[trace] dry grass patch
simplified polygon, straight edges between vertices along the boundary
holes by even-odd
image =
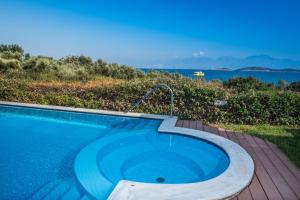
[[[113,86],[124,83],[125,81],[126,80],[107,78],[102,78],[100,79],[93,80],[87,81],[38,81],[30,82],[28,85],[35,88],[44,88],[59,89],[63,88],[76,89],[89,89],[99,87],[108,87]]]

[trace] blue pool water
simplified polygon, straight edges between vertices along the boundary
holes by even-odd
[[[11,199],[94,199],[94,197],[105,199],[113,189],[120,179],[151,183],[186,183],[202,181],[215,177],[222,173],[229,165],[229,159],[225,152],[213,144],[198,139],[173,134],[157,133],[161,120],[155,120],[71,112],[17,107],[0,105],[0,200]],[[96,196],[91,189],[98,182],[101,186]],[[95,176],[87,178],[93,172],[98,173],[100,177]]]

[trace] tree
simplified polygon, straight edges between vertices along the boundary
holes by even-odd
[[[5,60],[0,58],[0,71],[3,72],[10,70],[16,70],[21,68],[20,63],[19,61],[15,59]]]
[[[16,44],[8,44],[10,45],[5,44],[1,44],[0,47],[0,51],[1,53],[7,51],[14,52],[12,53],[18,52],[23,55],[24,51],[22,47]]]
[[[25,54],[25,59],[29,59],[30,58],[30,54],[28,53]]]
[[[82,55],[81,56],[80,55],[78,59],[80,63],[80,64],[85,65],[92,65],[93,63],[92,59],[89,57]]]
[[[4,59],[15,59],[21,61],[22,61],[23,55],[19,52],[4,51],[0,53],[0,57]]]
[[[286,90],[287,89],[293,91],[300,92],[300,81],[296,81],[291,83],[287,86]]]
[[[61,61],[65,63],[65,64],[67,63],[76,65],[80,65],[89,66],[93,64],[93,62],[91,58],[83,55],[79,56],[69,56],[61,59]]]
[[[107,64],[108,63],[102,60],[103,59],[99,59],[94,63],[98,66],[101,67],[105,67]]]
[[[240,77],[235,77],[228,80],[223,83],[225,87],[232,89],[238,92],[246,92],[250,90],[267,90],[275,86],[273,84],[269,85],[251,76],[246,78]]]

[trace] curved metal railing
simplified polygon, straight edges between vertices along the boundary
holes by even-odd
[[[157,84],[157,85],[146,93],[146,94],[133,104],[133,106],[127,111],[129,112],[136,108],[137,107],[146,99],[154,93],[159,89],[163,87],[164,88],[168,89],[170,93],[170,115],[172,118],[173,114],[173,102],[174,98],[173,91],[168,85],[164,84]]]

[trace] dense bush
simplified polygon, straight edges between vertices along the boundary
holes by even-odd
[[[33,79],[37,79],[40,77],[52,79],[69,80],[84,80],[91,79],[96,76],[105,76],[109,77],[126,79],[128,80],[136,78],[140,78],[145,76],[144,72],[131,67],[125,65],[121,65],[114,63],[110,64],[105,62],[101,60],[98,60],[95,62],[89,57],[81,55],[82,56],[70,56],[57,60],[50,57],[42,56],[31,56],[28,54],[24,55],[24,51],[20,46],[16,45],[0,45],[0,71],[5,72],[3,71],[19,70],[19,73],[27,73],[26,77],[32,77]]]
[[[293,82],[286,87],[287,90],[296,91],[296,92],[300,92],[300,81],[295,81],[297,82]]]
[[[267,84],[251,76],[246,78],[240,77],[235,77],[223,82],[223,85],[228,88],[240,93],[241,92],[248,92],[252,90],[268,90],[274,88],[274,85],[272,84]]]
[[[3,59],[15,59],[19,61],[22,61],[23,56],[22,54],[18,52],[4,51],[0,53],[0,57]]]
[[[163,78],[159,78],[155,81],[143,79],[122,82],[122,84],[104,85],[89,87],[85,87],[84,83],[80,84],[74,88],[71,83],[55,87],[50,83],[44,83],[40,85],[35,82],[24,81],[17,79],[12,79],[0,78],[0,100],[59,105],[123,111],[127,111],[131,107],[133,102],[137,100],[158,82],[163,82],[168,84],[174,91],[175,98],[174,103],[174,110],[176,115],[183,119],[195,119],[202,120],[206,122],[225,122],[251,124],[263,123],[278,124],[299,124],[300,120],[300,94],[289,92],[273,92],[229,93],[225,90],[221,88],[216,89],[205,86],[186,78],[178,77],[164,76]],[[148,113],[165,114],[169,114],[169,95],[167,90],[161,89],[148,99],[139,107],[135,111]],[[225,106],[219,107],[214,104],[216,100],[225,100],[229,103]]]
[[[25,60],[22,64],[22,69],[29,72],[36,72],[43,73],[41,72],[47,73],[53,70],[57,70],[58,66],[57,65],[54,61],[49,58],[45,57],[30,57],[30,58]]]
[[[82,55],[80,56],[70,56],[60,59],[60,63],[61,62],[65,64],[73,64],[77,66],[92,66],[93,64],[92,58],[88,57]]]
[[[227,115],[227,119],[229,122],[247,124],[269,123],[272,124],[300,124],[300,95],[293,93],[286,93],[282,92],[278,93],[269,93],[265,92],[263,93],[259,93],[253,94],[247,93],[231,96],[228,100],[228,104],[224,110],[226,111]]]
[[[132,67],[128,67],[124,65],[119,65],[114,63],[112,64],[107,64],[99,63],[99,61],[97,61],[93,69],[94,73],[109,77],[125,79],[129,80],[135,78],[140,78],[144,77],[145,73],[141,71],[133,68]]]
[[[0,72],[5,72],[9,70],[12,70],[21,69],[21,66],[19,61],[15,59],[4,59],[0,58]]]
[[[0,45],[0,91],[0,100],[69,106],[126,111],[131,107],[132,103],[142,96],[157,83],[167,83],[175,92],[174,108],[175,114],[184,119],[196,119],[209,122],[225,122],[252,124],[260,123],[281,124],[300,124],[300,103],[299,82],[294,82],[287,86],[282,81],[277,88],[272,84],[266,84],[252,77],[245,78],[239,77],[233,78],[223,83],[216,81],[207,82],[203,80],[193,80],[184,77],[179,74],[172,74],[164,72],[150,71],[146,74],[141,71],[128,66],[108,63],[100,59],[94,62],[90,57],[82,56],[70,56],[57,60],[50,57],[24,55],[23,49],[17,45]],[[163,89],[158,91],[134,111],[141,112],[163,114],[169,114],[169,97],[167,92]],[[97,80],[103,76],[112,78],[116,82],[121,79],[120,84],[98,84]],[[220,106],[214,105],[217,100],[226,100],[228,105]],[[84,84],[91,80],[95,82],[88,87]],[[58,81],[58,86],[52,83]],[[83,81],[79,83],[75,81]]]
[[[7,44],[9,45],[5,44],[1,44],[0,47],[0,53],[7,51],[13,52],[13,53],[17,52],[21,54],[25,53],[24,52],[23,48],[20,46],[16,44]]]

